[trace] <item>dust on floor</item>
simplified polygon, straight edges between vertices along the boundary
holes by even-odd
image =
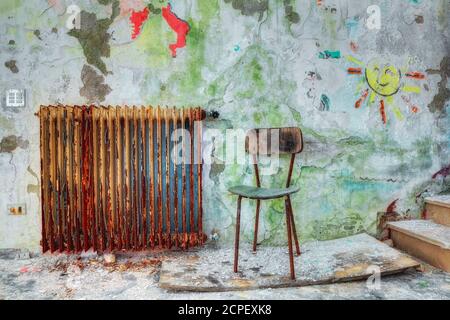
[[[185,253],[175,259],[167,259],[162,265],[160,275],[160,286],[165,289],[196,291],[238,291],[268,288],[296,287],[350,281],[360,279],[366,279],[377,272],[382,275],[402,272],[407,269],[420,267],[420,263],[408,256],[366,234],[362,233],[357,235],[328,241],[313,241],[301,245],[301,255],[294,257],[296,280],[292,281],[289,276],[289,263],[286,247],[260,247],[256,252],[252,252],[251,246],[246,244],[241,245],[238,274],[233,272],[232,259],[235,250],[228,247],[205,251],[201,250],[197,253]]]
[[[201,293],[183,292],[172,292],[161,289],[158,285],[161,262],[175,258],[182,263],[183,256],[190,256],[174,252],[119,254],[115,263],[107,264],[102,257],[93,253],[78,255],[61,254],[57,255],[32,255],[16,250],[0,250],[0,299],[450,299],[450,274],[429,268],[422,272],[411,270],[399,275],[382,277],[379,289],[369,289],[364,281],[326,285],[321,285],[297,288],[265,289],[234,292],[205,292]],[[205,247],[201,251],[215,250],[215,248]]]

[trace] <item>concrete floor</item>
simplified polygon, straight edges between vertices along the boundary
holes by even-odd
[[[34,255],[16,250],[0,250],[0,299],[409,299],[450,299],[450,274],[426,266],[423,272],[411,270],[402,274],[381,278],[380,288],[371,290],[366,286],[366,281],[294,288],[253,290],[247,291],[198,293],[186,292],[169,292],[158,287],[159,272],[163,259],[173,258],[176,252],[123,254],[118,255],[117,263],[107,264],[102,256],[91,253],[80,255]],[[208,247],[201,250],[214,250]]]

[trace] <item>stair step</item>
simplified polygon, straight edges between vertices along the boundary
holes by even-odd
[[[396,247],[409,253],[412,255],[421,259],[436,267],[440,268],[450,273],[450,227],[436,223],[430,220],[411,220],[409,221],[388,222],[388,226],[391,232],[391,237]]]
[[[425,206],[426,211],[425,216],[426,219],[432,220],[437,223],[450,227],[450,195],[442,195],[426,198],[425,201],[426,205]]]
[[[428,204],[433,204],[445,207],[450,208],[450,195],[439,195],[437,196],[429,197],[425,198],[425,202]]]

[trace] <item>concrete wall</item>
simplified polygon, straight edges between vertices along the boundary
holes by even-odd
[[[36,112],[40,104],[140,104],[188,106],[197,105],[220,112],[220,120],[208,122],[205,126],[218,129],[287,126],[302,126],[306,145],[304,153],[297,159],[293,181],[303,188],[292,200],[301,239],[328,239],[366,231],[375,232],[377,212],[384,211],[393,201],[397,211],[414,216],[420,215],[422,195],[448,190],[450,129],[448,111],[450,94],[448,78],[450,72],[449,21],[450,0],[402,0],[390,1],[310,0],[172,0],[172,12],[190,25],[186,46],[180,45],[174,58],[168,45],[176,42],[176,34],[160,10],[167,5],[166,1],[154,1],[145,9],[149,1],[131,0],[50,1],[1,0],[0,5],[0,87],[2,96],[7,89],[26,89],[27,101],[25,108],[7,108],[4,100],[0,114],[0,247],[38,248],[40,239],[39,130]],[[204,169],[204,224],[209,234],[214,233],[224,242],[231,242],[234,234],[235,198],[226,193],[227,187],[237,183],[253,183],[251,165],[224,165],[223,144],[216,140],[213,156],[218,162]],[[284,243],[285,236],[283,201],[264,203],[260,239],[267,244]],[[243,207],[243,239],[251,240],[255,204],[245,200]],[[28,213],[23,216],[8,216],[7,205],[24,202]],[[263,178],[264,185],[281,185],[286,177],[286,170]],[[67,7],[75,2],[81,12],[81,24],[70,30],[77,7]],[[130,17],[133,11],[142,12],[132,19],[137,26],[134,40]],[[349,68],[361,68],[361,74],[348,73]],[[367,93],[367,98],[355,109],[355,103]],[[385,107],[384,116],[380,109],[381,99]],[[287,160],[282,160],[281,167],[287,167]]]

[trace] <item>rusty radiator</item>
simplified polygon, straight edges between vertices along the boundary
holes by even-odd
[[[92,248],[96,251],[121,250],[145,250],[157,248],[186,248],[203,244],[206,238],[202,232],[202,178],[201,147],[202,135],[200,122],[206,113],[200,108],[188,109],[141,107],[49,106],[41,106],[38,114],[40,119],[42,243],[42,250],[75,252],[86,251]],[[172,140],[172,134],[176,128],[181,134]]]

